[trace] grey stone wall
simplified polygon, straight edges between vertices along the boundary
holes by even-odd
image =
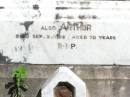
[[[80,78],[86,82],[86,85],[89,91],[89,93],[90,97],[129,97],[130,93],[130,66],[108,65],[102,66],[104,65],[63,65],[69,67],[72,71],[76,73]],[[51,65],[26,65],[26,67],[28,74],[27,79],[27,83],[29,87],[29,90],[25,93],[25,97],[39,97],[38,93],[39,93],[42,86],[45,82],[49,76],[51,76],[56,69],[61,66],[64,66],[62,65],[55,65],[49,64]],[[1,64],[0,67],[0,97],[9,97],[7,88],[6,90],[5,88],[5,84],[6,84],[11,81],[12,81],[12,79],[10,75],[11,70],[17,66],[18,65],[12,64]]]

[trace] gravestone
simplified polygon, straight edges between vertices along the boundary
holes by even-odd
[[[129,65],[130,63],[130,46],[127,41],[130,41],[129,27],[130,23],[130,1],[126,0],[120,1],[122,0],[33,0],[33,2],[30,0],[0,0],[0,35],[0,63],[19,63],[42,64],[72,64],[76,65],[81,64],[86,64],[84,65],[93,64],[106,65],[110,64],[110,65],[114,64]]]
[[[89,95],[85,82],[84,82],[76,75],[67,67],[59,67],[54,73],[46,82],[43,86],[41,92],[42,97],[89,97]]]

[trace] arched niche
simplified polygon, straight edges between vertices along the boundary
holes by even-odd
[[[88,90],[84,81],[82,80],[74,73],[67,67],[59,67],[48,79],[44,84],[42,87],[41,92],[41,96],[44,97],[55,97],[57,96],[56,92],[56,88],[60,86],[64,86],[67,87],[68,91],[70,91],[72,93],[72,97],[89,97],[89,95]]]

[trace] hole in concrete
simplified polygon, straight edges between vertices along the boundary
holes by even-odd
[[[54,91],[55,97],[75,97],[75,87],[70,84],[71,83],[65,82],[59,82],[54,89]]]

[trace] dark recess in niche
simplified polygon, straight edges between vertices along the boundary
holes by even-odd
[[[54,91],[55,97],[74,97],[75,95],[75,89],[70,83],[66,82],[59,82],[55,88],[54,87]]]

